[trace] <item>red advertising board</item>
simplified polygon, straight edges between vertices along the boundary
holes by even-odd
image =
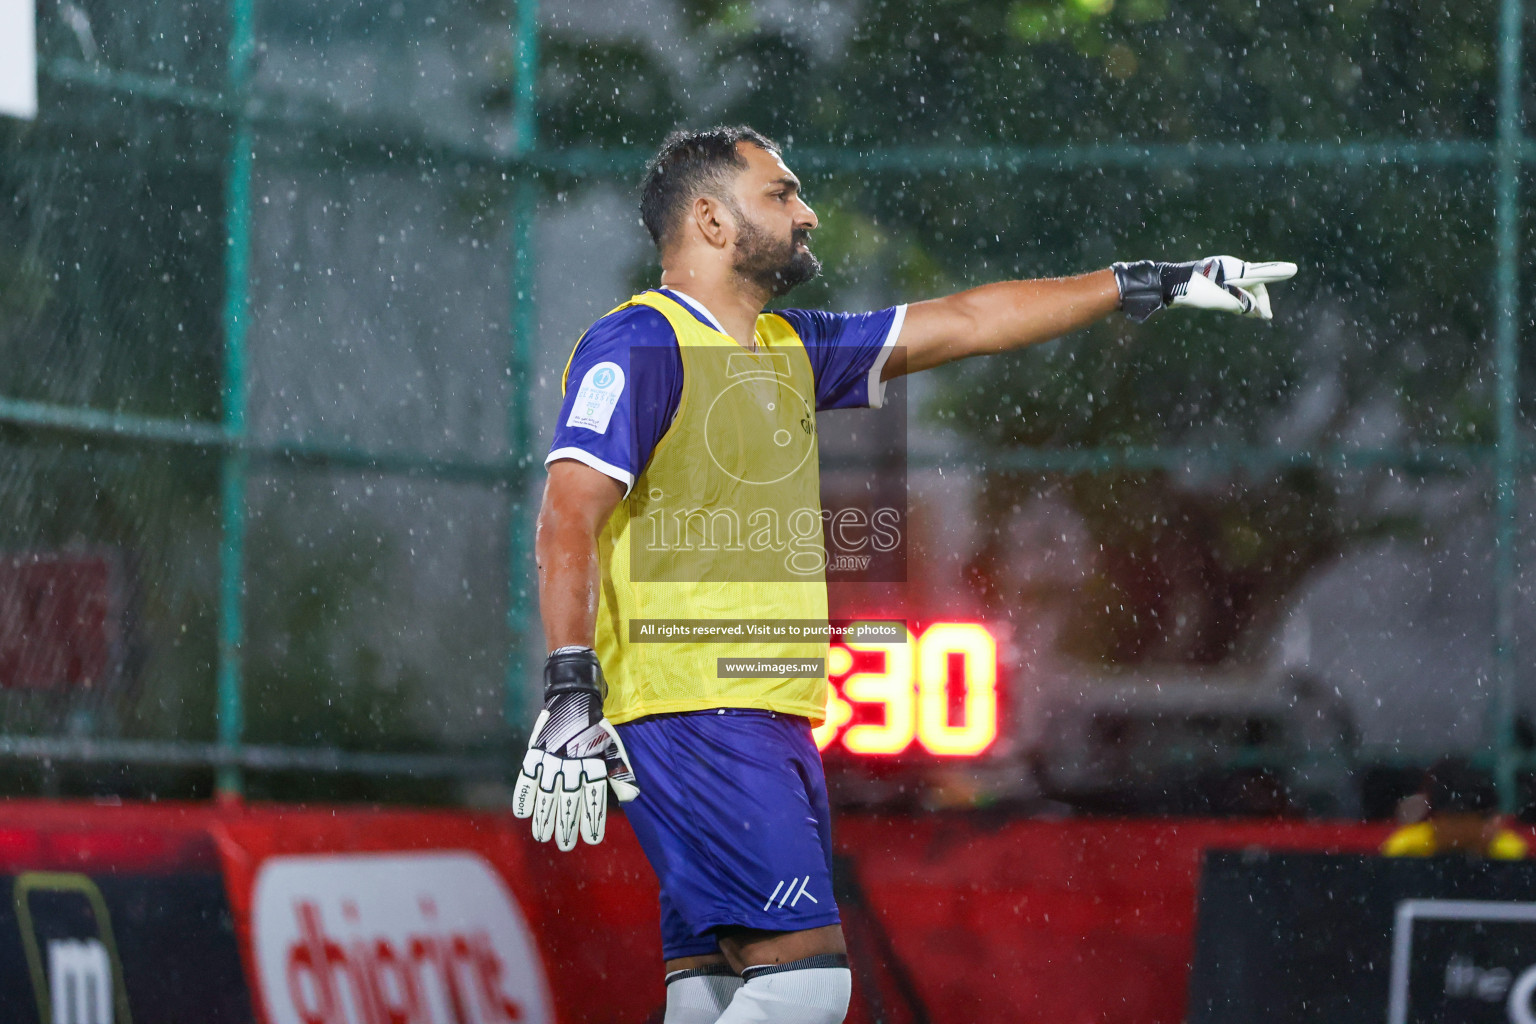
[[[206,870],[212,848],[225,885],[257,1018],[272,1024],[545,1021],[575,1024],[656,1020],[663,1000],[655,883],[623,818],[611,822],[605,843],[563,854],[528,837],[526,823],[498,813],[219,805],[129,806],[13,801],[0,805],[0,874],[65,867],[75,871]],[[856,970],[855,1021],[927,1019],[973,1022],[1043,1020],[1072,1024],[1113,1020],[1174,1024],[1184,1018],[1199,865],[1203,851],[1215,848],[1370,852],[1388,832],[1388,825],[1184,821],[1030,820],[946,813],[908,816],[843,815],[835,827],[844,917]]]

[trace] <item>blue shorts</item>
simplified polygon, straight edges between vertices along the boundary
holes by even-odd
[[[792,932],[834,924],[840,920],[833,898],[829,810],[821,759],[806,718],[750,709],[726,709],[646,717],[617,727],[631,758],[642,794],[624,810],[659,881],[663,955],[668,959],[718,952],[716,929],[731,926]]]

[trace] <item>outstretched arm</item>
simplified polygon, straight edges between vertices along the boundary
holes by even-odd
[[[896,348],[881,375],[886,380],[971,356],[1002,352],[1046,341],[1089,325],[1119,308],[1140,322],[1164,307],[1177,306],[1219,310],[1262,319],[1271,318],[1266,285],[1295,275],[1296,264],[1280,262],[1250,263],[1227,255],[1183,263],[1141,262],[1115,264],[1111,268],[1074,277],[1000,282],[909,305]]]
[[[1120,299],[1114,271],[1107,269],[1075,277],[997,282],[908,306],[895,351],[883,370],[882,379],[913,373],[967,357],[1001,352],[1047,341],[1086,326],[1117,310]]]

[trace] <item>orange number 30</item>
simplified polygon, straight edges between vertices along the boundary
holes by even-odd
[[[915,741],[929,753],[945,756],[973,756],[987,749],[997,737],[997,661],[995,640],[980,624],[946,622],[933,624],[918,637],[908,632],[906,642],[874,642],[851,640],[829,647],[828,676],[844,676],[841,686],[829,685],[826,720],[813,732],[819,748],[825,750],[841,732],[841,744],[850,752],[863,755],[892,755],[906,750]],[[957,657],[963,665],[957,679],[963,690],[959,722],[952,717],[950,695],[950,665]],[[854,716],[854,705],[882,705],[881,721],[848,724]],[[851,672],[855,652],[881,655],[879,669]]]

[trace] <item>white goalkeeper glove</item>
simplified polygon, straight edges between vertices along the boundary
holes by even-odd
[[[1248,262],[1229,256],[1216,256],[1183,263],[1144,261],[1113,264],[1121,301],[1120,308],[1135,321],[1142,322],[1164,307],[1183,307],[1218,310],[1269,321],[1272,316],[1266,285],[1294,277],[1297,265],[1289,262]]]
[[[545,705],[536,721],[513,793],[513,814],[519,818],[532,818],[532,833],[538,842],[548,841],[553,834],[558,849],[567,852],[576,846],[578,833],[588,844],[599,844],[604,837],[607,811],[606,787],[611,785],[621,803],[635,799],[640,793],[626,750],[614,727],[604,718],[602,706],[607,689],[597,657],[590,648],[562,648],[549,656],[545,666]]]

